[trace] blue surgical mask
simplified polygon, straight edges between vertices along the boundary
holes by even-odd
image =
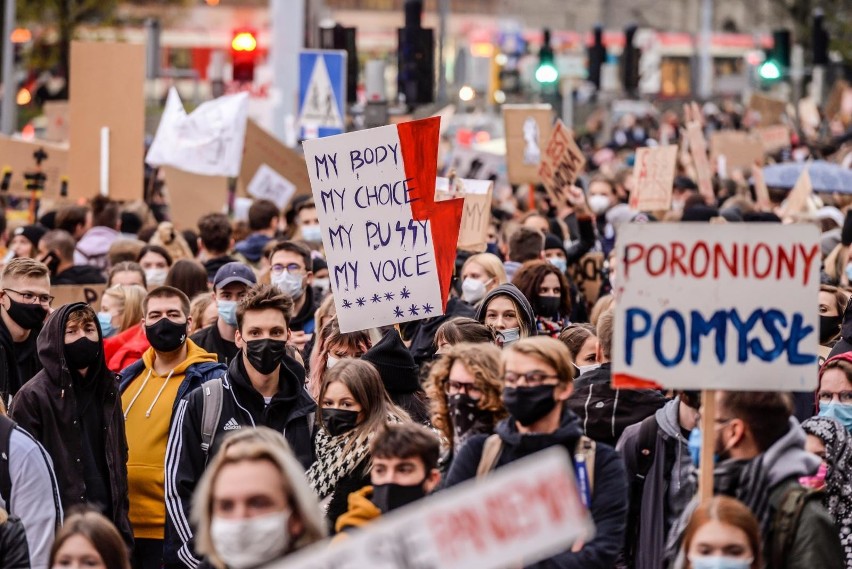
[[[723,556],[690,556],[689,560],[693,569],[750,569],[754,559],[742,559]]]
[[[517,342],[520,340],[520,329],[516,327],[514,328],[506,329],[498,332],[497,334],[502,341],[501,346],[504,347],[508,346]]]
[[[97,314],[102,333],[104,338],[114,335],[117,331],[112,324],[112,315],[107,312],[99,312]]]
[[[279,275],[272,275],[272,284],[277,287],[283,292],[289,295],[295,300],[301,297],[304,291],[303,288],[303,275],[296,274],[292,274],[285,270]]]
[[[832,418],[842,423],[847,430],[848,431],[852,432],[852,405],[835,403],[832,402],[828,404],[820,403],[819,406],[819,416]]]
[[[217,300],[217,310],[220,318],[229,326],[237,326],[237,321],[236,314],[237,302],[233,301]]]
[[[567,269],[567,260],[563,258],[559,257],[552,257],[547,259],[547,261],[554,265],[561,273],[565,273]]]

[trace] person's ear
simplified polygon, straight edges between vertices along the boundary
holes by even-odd
[[[300,517],[295,511],[289,518],[288,523],[288,530],[290,534],[294,541],[301,537],[304,532],[304,524],[301,519],[301,515]]]
[[[744,421],[738,418],[735,418],[731,420],[730,424],[733,436],[730,440],[730,446],[733,447],[741,444],[746,437],[747,431]]]
[[[441,480],[441,472],[437,469],[432,469],[427,476],[423,486],[426,494],[430,494],[439,484]]]
[[[189,333],[190,328],[191,330],[192,322],[192,317],[188,315],[186,323],[187,329],[187,333]]]
[[[311,286],[313,282],[314,274],[312,271],[307,271],[306,274],[305,280],[308,286]]]
[[[235,333],[235,343],[236,345],[239,349],[243,349],[244,345],[244,342],[241,333],[239,329],[237,329]]]

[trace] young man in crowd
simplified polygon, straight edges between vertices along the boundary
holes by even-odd
[[[297,205],[295,209],[295,223],[297,232],[293,239],[300,239],[312,245],[321,246],[322,240],[322,230],[319,220],[316,206],[313,200],[307,200]]]
[[[234,247],[233,232],[232,227],[227,215],[220,213],[209,213],[200,218],[197,225],[199,230],[198,245],[203,259],[203,264],[208,274],[208,282],[213,283],[218,270],[226,264],[239,261],[228,253]]]
[[[107,282],[101,270],[91,265],[74,265],[75,240],[66,230],[56,229],[47,232],[39,242],[38,250],[40,259],[50,270],[52,285],[69,285],[102,284]]]
[[[249,208],[248,217],[249,227],[251,234],[244,240],[236,244],[235,250],[253,264],[258,265],[263,255],[263,248],[274,238],[279,225],[279,211],[276,205],[268,200],[261,199],[255,201]]]
[[[170,425],[179,401],[206,381],[224,375],[226,368],[217,362],[216,355],[205,352],[187,337],[191,323],[189,299],[180,290],[167,286],[161,286],[151,290],[143,303],[143,322],[146,335],[151,345],[141,359],[121,372],[121,390],[129,453],[128,470],[130,509],[129,513],[135,541],[133,564],[135,569],[159,569],[163,562],[163,544],[166,519],[164,486],[166,449]]]
[[[239,349],[234,341],[237,330],[237,307],[240,300],[245,297],[250,287],[256,284],[256,277],[253,271],[247,266],[238,262],[232,262],[224,265],[218,270],[214,278],[212,295],[217,305],[218,317],[216,324],[199,330],[191,337],[192,341],[208,352],[218,356],[218,361],[227,365],[238,355]]]
[[[221,380],[214,380],[197,389],[179,403],[171,429],[166,458],[166,498],[168,521],[165,549],[166,567],[196,567],[200,561],[193,552],[193,529],[189,522],[190,505],[194,489],[209,459],[219,448],[224,436],[237,429],[265,426],[283,433],[297,459],[307,469],[314,460],[313,439],[316,405],[305,388],[305,370],[296,360],[286,354],[285,348],[289,334],[289,324],[293,303],[289,296],[269,285],[257,285],[240,301],[236,313],[238,324],[236,340],[241,354],[230,362],[227,375]],[[205,425],[205,416],[211,417],[211,423]],[[217,413],[210,414],[210,409],[218,409]]]
[[[310,340],[315,328],[314,315],[316,308],[311,287],[313,280],[311,252],[303,245],[290,241],[283,241],[276,244],[269,254],[271,280],[272,284],[291,297],[294,303],[292,319],[290,323],[291,336],[290,343],[300,351],[304,349],[305,344]]]
[[[49,273],[48,269],[43,263],[27,258],[15,258],[5,266],[0,283],[0,396],[4,402],[8,402],[17,392],[22,385],[43,368],[37,354],[36,341],[51,304]]]
[[[503,263],[510,283],[514,275],[523,263],[527,261],[541,259],[544,251],[544,235],[539,231],[529,227],[521,226],[509,237],[508,252],[508,260]]]
[[[61,208],[57,211],[55,222],[55,228],[63,230],[69,233],[75,241],[79,241],[91,227],[92,223],[92,212],[87,206],[73,205],[68,205]]]
[[[103,270],[107,269],[107,261],[109,249],[113,242],[120,238],[119,228],[120,224],[120,211],[118,203],[102,196],[96,196],[92,201],[92,225],[78,242],[76,248],[74,256],[74,264],[81,265],[91,265]]]

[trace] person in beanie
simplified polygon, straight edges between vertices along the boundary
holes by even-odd
[[[425,424],[429,424],[429,414],[425,392],[420,384],[419,377],[419,369],[415,362],[413,357],[404,344],[398,332],[394,329],[390,329],[383,338],[365,353],[361,358],[371,363],[378,371],[383,383],[393,402],[407,412],[414,422]]]
[[[12,234],[12,238],[9,244],[9,249],[14,252],[15,258],[35,258],[38,251],[38,246],[41,239],[48,230],[40,225],[26,225],[15,229]]]

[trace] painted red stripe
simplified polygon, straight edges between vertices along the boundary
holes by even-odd
[[[659,390],[663,389],[661,385],[652,380],[641,378],[628,374],[613,374],[611,383],[613,388],[622,389],[655,389]]]

